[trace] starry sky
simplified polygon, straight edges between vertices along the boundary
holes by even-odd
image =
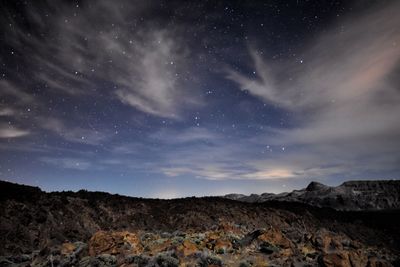
[[[14,1],[0,0],[0,179],[37,186],[45,190],[97,190],[133,196],[165,198],[243,193],[281,192],[304,187],[313,180],[332,185],[354,179],[400,179],[400,1],[305,1],[166,1],[107,1]]]

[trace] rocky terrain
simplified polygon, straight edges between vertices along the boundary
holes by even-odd
[[[35,187],[25,186],[0,181],[0,266],[184,266],[341,266],[400,266],[400,211],[395,209],[386,210],[344,211],[317,207],[298,202],[272,201],[251,203],[216,197],[192,198],[165,200],[134,198],[98,192],[62,192],[46,193]]]
[[[348,181],[336,187],[332,187],[316,182],[311,182],[305,189],[299,190],[295,190],[291,192],[278,194],[266,193],[260,195],[254,194],[249,196],[238,194],[230,194],[223,197],[235,200],[246,202],[286,201],[287,202],[299,202],[308,204],[313,206],[333,208],[339,210],[377,210],[400,209],[400,180],[383,180],[379,181]]]

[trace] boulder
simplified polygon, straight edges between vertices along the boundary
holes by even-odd
[[[258,239],[264,242],[267,242],[274,245],[284,249],[288,249],[288,248],[292,247],[291,241],[284,236],[281,231],[271,228],[270,230],[266,231],[260,235],[259,234]]]
[[[190,255],[195,254],[198,250],[197,245],[192,242],[188,240],[184,240],[182,244],[177,247],[177,252],[178,254],[184,256],[182,257],[186,257]]]
[[[145,248],[148,254],[152,256],[158,254],[158,253],[166,251],[172,248],[172,244],[171,240],[167,239],[156,239],[158,240],[151,241]]]
[[[393,267],[393,265],[385,260],[379,259],[375,257],[373,257],[369,259],[367,265],[365,266],[370,267]]]
[[[73,243],[67,242],[68,243],[63,243],[61,246],[61,254],[64,255],[70,255],[76,248],[76,247]]]
[[[89,256],[95,256],[101,254],[109,254],[113,255],[122,254],[124,255],[137,254],[141,253],[143,249],[138,236],[134,233],[129,232],[125,231],[119,232],[112,232],[98,231],[93,235],[89,241]]]
[[[214,248],[214,252],[218,253],[219,254],[224,254],[232,250],[232,244],[229,240],[225,239],[217,239],[215,242]]]
[[[339,253],[334,253],[324,254],[319,257],[318,262],[322,267],[352,267],[347,253],[343,252],[337,252]]]

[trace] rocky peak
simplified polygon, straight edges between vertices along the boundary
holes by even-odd
[[[329,188],[329,186],[327,186],[321,183],[314,181],[313,181],[306,187],[306,191],[318,191],[325,190]]]

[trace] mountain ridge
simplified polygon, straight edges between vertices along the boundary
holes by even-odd
[[[375,210],[400,209],[400,180],[355,180],[344,182],[338,186],[328,186],[318,182],[313,181],[305,188],[277,194],[269,193],[245,195],[239,194],[229,194],[224,197],[234,200],[253,203],[257,202],[259,203],[271,201],[276,201],[299,202],[319,207],[329,207],[338,210]]]

